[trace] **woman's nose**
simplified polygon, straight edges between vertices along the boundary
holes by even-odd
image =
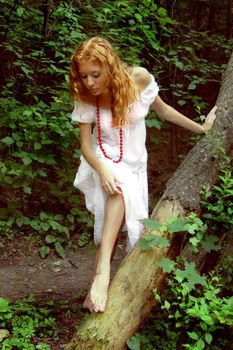
[[[87,79],[87,83],[89,87],[93,86],[94,82],[94,79],[90,76],[88,76]]]

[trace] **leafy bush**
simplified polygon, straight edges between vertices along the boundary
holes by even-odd
[[[8,300],[4,298],[0,298],[0,326],[5,332],[6,337],[0,344],[0,349],[4,350],[17,349],[32,350],[36,349],[47,350],[51,350],[50,346],[46,342],[46,337],[47,338],[52,338],[57,339],[58,335],[57,325],[55,318],[51,316],[51,307],[48,305],[44,307],[37,307],[35,304],[35,298],[31,296],[27,297],[27,298],[20,300],[14,304],[10,304]],[[45,341],[43,342],[44,337]]]

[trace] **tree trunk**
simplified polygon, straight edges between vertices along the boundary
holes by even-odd
[[[120,350],[125,349],[127,340],[133,335],[150,311],[155,302],[153,296],[152,288],[156,288],[159,292],[163,289],[165,281],[165,275],[155,263],[165,256],[172,258],[180,254],[181,240],[177,234],[175,239],[168,248],[155,247],[145,251],[136,246],[131,253],[126,256],[119,268],[109,288],[109,297],[106,310],[103,314],[92,314],[81,326],[71,341],[67,346],[65,350]],[[233,95],[233,54],[225,74],[217,102],[218,108],[216,121],[212,132],[201,140],[189,153],[168,183],[165,192],[153,211],[151,217],[165,224],[171,216],[185,216],[191,211],[198,211],[199,205],[199,192],[202,186],[206,184],[212,185],[216,183],[223,160],[222,149],[224,148],[227,155],[233,159],[233,109],[232,105]],[[160,236],[165,234],[160,232],[153,232]]]

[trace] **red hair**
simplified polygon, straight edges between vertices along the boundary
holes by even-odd
[[[80,94],[83,90],[83,86],[79,76],[79,63],[85,61],[90,61],[99,63],[103,67],[105,67],[110,78],[110,84],[109,88],[111,97],[113,118],[113,127],[121,127],[128,124],[129,122],[128,118],[129,106],[135,99],[137,89],[131,78],[126,65],[122,63],[118,55],[114,51],[110,43],[106,39],[99,37],[93,37],[82,42],[76,49],[71,58],[70,83],[72,93],[75,99],[80,100]]]

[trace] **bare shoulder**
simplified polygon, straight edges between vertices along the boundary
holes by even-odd
[[[141,91],[142,91],[149,85],[151,81],[151,77],[150,74],[146,68],[142,67],[133,67],[132,71],[132,75],[131,76],[134,82],[139,89]]]

